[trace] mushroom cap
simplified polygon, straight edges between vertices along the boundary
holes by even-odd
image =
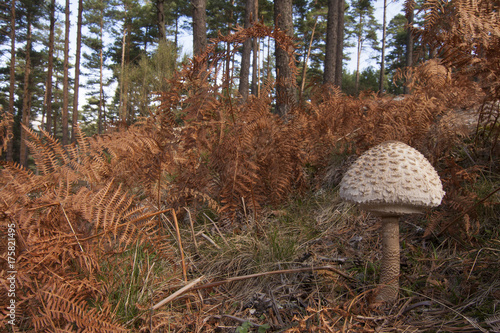
[[[444,195],[441,181],[436,171],[425,157],[419,152],[406,144],[396,141],[387,141],[371,148],[360,156],[350,167],[344,176],[340,184],[340,196],[347,201],[359,204],[360,208],[378,215],[387,216],[397,216],[410,213],[421,213],[427,208],[439,206]]]

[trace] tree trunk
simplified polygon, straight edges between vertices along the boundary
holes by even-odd
[[[383,11],[383,16],[382,37],[382,42],[381,59],[381,63],[379,81],[379,94],[383,94],[384,87],[385,71],[385,57],[386,35],[386,20],[387,4],[387,0],[384,0]]]
[[[358,95],[359,90],[360,70],[360,59],[362,47],[362,41],[361,36],[358,36],[357,47],[357,63],[356,67],[355,86],[355,95]]]
[[[16,30],[15,27],[16,13],[15,8],[16,0],[11,0],[11,21],[10,32],[11,44],[10,67],[10,75],[9,98],[9,108],[8,112],[10,112],[13,119],[14,115],[14,105],[15,83],[15,70],[16,60],[15,37]],[[13,161],[13,141],[12,139],[8,141],[7,152],[7,161]],[[9,133],[13,133],[13,124],[9,124]]]
[[[228,98],[230,96],[230,92],[231,72],[231,59],[230,55],[231,47],[231,43],[227,42],[226,46],[226,50],[225,69],[225,81],[224,83]],[[233,11],[234,4],[234,0],[231,0],[231,7],[227,14],[228,18],[228,34],[230,34],[232,29]]]
[[[258,87],[258,77],[257,73],[258,67],[258,61],[259,43],[259,39],[255,36],[252,41],[252,50],[253,54],[252,69],[252,81],[251,92],[253,95],[257,95]],[[258,0],[253,1],[254,4],[253,9],[253,21],[257,23],[258,17]]]
[[[120,120],[122,123],[126,123],[127,118],[126,105],[126,97],[125,97],[127,93],[125,90],[125,54],[126,40],[127,30],[125,27],[123,32],[122,49],[121,67],[120,92]]]
[[[287,50],[282,49],[278,43],[275,43],[276,69],[276,113],[282,117],[283,117],[290,111],[291,107],[295,102],[295,85],[291,67],[290,66],[290,59]],[[274,0],[274,16],[276,28],[286,32],[289,36],[293,36],[292,0]]]
[[[345,1],[343,0],[338,0],[338,4],[339,8],[338,12],[337,39],[337,47],[336,64],[335,69],[336,71],[335,76],[335,80],[334,84],[339,87],[343,86],[342,85],[343,67],[343,56],[344,56],[343,52],[344,42],[344,23]]]
[[[75,59],[75,71],[74,94],[73,106],[72,125],[72,131],[71,142],[76,142],[75,132],[76,134],[76,129],[78,122],[78,109],[79,87],[80,64],[81,52],[81,43],[82,35],[81,37],[82,23],[83,0],[79,0],[78,10],[77,33],[77,39]]]
[[[163,40],[166,39],[166,28],[165,17],[164,6],[165,0],[157,0],[156,4],[157,14],[157,21],[159,36],[159,40]]]
[[[64,57],[64,61],[63,65],[64,69],[63,88],[63,99],[62,122],[62,144],[67,146],[69,139],[68,117],[69,113],[69,53],[70,13],[70,1],[66,0],[65,17],[65,34]]]
[[[324,73],[323,82],[324,84],[333,85],[335,82],[337,49],[338,45],[338,28],[339,14],[338,10],[339,6],[338,4],[339,0],[329,0],[328,3],[327,28],[326,39],[326,45],[324,65]]]
[[[206,0],[192,0],[193,12],[192,11],[193,21],[193,52],[195,56],[197,56],[203,53],[207,45],[207,39],[206,16]]]
[[[308,47],[306,56],[304,58],[303,68],[301,81],[300,94],[300,99],[302,99],[302,95],[305,87],[306,76],[307,70],[307,64],[310,57],[310,56],[312,45],[314,38],[315,31],[317,24],[318,20],[318,16],[315,16],[315,21],[311,34],[309,45]]]
[[[357,42],[357,64],[356,68],[355,85],[355,95],[358,95],[359,89],[360,69],[360,60],[362,48],[363,39],[362,38],[362,34],[361,31],[358,35]],[[359,24],[361,27],[362,23],[361,25],[363,18],[361,13],[359,16]]]
[[[102,134],[103,114],[103,106],[104,102],[103,89],[103,70],[104,66],[103,61],[104,63],[103,54],[103,32],[104,24],[103,20],[104,14],[104,10],[103,8],[101,13],[100,20],[100,37],[101,47],[99,52],[100,66],[99,90],[99,96],[98,119],[98,134]]]
[[[239,92],[242,97],[243,102],[248,98],[249,90],[249,79],[250,57],[252,43],[251,39],[247,39],[243,44],[242,51],[240,71]],[[253,15],[252,16],[254,6],[253,1],[255,0],[247,0],[245,8],[245,17],[244,28],[250,28]]]
[[[177,51],[178,47],[178,43],[179,25],[179,16],[177,12],[175,15],[175,35],[174,40],[175,48]]]
[[[413,38],[412,29],[414,17],[414,12],[415,0],[407,0],[405,3],[405,9],[408,28],[407,29],[407,43],[406,62],[406,66],[409,67],[413,66],[413,43],[414,45]],[[408,81],[404,88],[404,93],[409,94],[410,92],[408,86]],[[407,79],[410,80],[410,78]]]
[[[23,99],[22,119],[21,122],[24,126],[29,127],[30,118],[31,100],[30,78],[31,72],[31,64],[32,32],[31,30],[32,26],[32,15],[28,9],[27,18],[27,26],[26,45],[25,68],[24,78]],[[27,137],[27,132],[21,127],[20,157],[19,161],[21,166],[27,167],[28,152],[26,143]]]
[[[55,0],[51,0],[50,5],[50,26],[49,39],[48,62],[47,75],[45,97],[45,102],[46,124],[45,129],[50,135],[52,132],[52,87],[53,65],[54,44],[55,34]]]
[[[258,73],[257,75],[258,67],[258,63],[259,43],[259,39],[255,36],[252,40],[252,77],[251,94],[257,96],[258,86]]]

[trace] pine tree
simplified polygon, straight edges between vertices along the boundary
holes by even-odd
[[[72,130],[71,141],[74,142],[76,141],[76,129],[78,122],[78,108],[79,86],[80,66],[81,50],[81,46],[82,32],[81,34],[82,25],[83,0],[79,0],[78,5],[77,33],[76,53],[75,58],[75,65],[74,92],[73,103],[72,126]]]
[[[31,101],[32,93],[30,81],[31,79],[31,72],[32,32],[32,27],[34,16],[34,9],[32,4],[26,4],[26,38],[25,59],[24,73],[23,96],[22,117],[21,124],[29,128],[31,109]],[[20,154],[19,161],[20,165],[27,167],[28,156],[28,152],[26,143],[27,135],[25,130],[21,130]]]
[[[406,66],[409,67],[413,66],[413,50],[414,44],[412,31],[414,18],[414,14],[415,0],[405,0],[405,14],[407,22],[407,37],[406,44],[407,48],[406,53]],[[410,93],[408,86],[409,85],[405,85],[404,91],[405,95]]]
[[[397,70],[406,67],[406,48],[407,50],[406,42],[407,38],[406,19],[404,15],[398,14],[391,19],[387,28],[387,47],[389,51],[385,57],[387,64],[387,71],[389,74],[389,78],[391,82]],[[399,82],[395,85],[393,84],[389,85],[389,92],[393,94],[399,94],[403,93],[403,86],[404,82]]]
[[[249,88],[250,58],[252,46],[252,42],[251,39],[247,39],[243,44],[241,58],[240,76],[239,85],[239,92],[243,100],[245,100],[248,98]],[[254,14],[253,16],[255,6],[254,5],[254,0],[249,0],[245,2],[245,12],[244,27],[246,28],[250,27],[253,22],[253,19],[255,19]]]
[[[50,22],[49,33],[48,61],[46,84],[46,88],[44,102],[44,112],[46,116],[46,125],[45,129],[48,133],[52,133],[52,85],[54,52],[55,32],[55,0],[51,0],[49,7],[50,14],[49,18]]]
[[[87,110],[93,110],[94,115],[86,115],[97,122],[97,133],[101,134],[103,131],[103,124],[105,121],[105,102],[104,89],[107,84],[104,81],[104,72],[108,57],[104,43],[104,37],[110,26],[111,15],[109,5],[109,1],[85,0],[84,6],[86,10],[84,14],[84,25],[88,28],[88,33],[82,39],[84,44],[90,52],[83,52],[84,61],[83,65],[88,71],[86,85],[89,98],[88,105],[83,108]]]
[[[201,54],[205,49],[207,45],[207,25],[206,10],[207,0],[192,0],[193,12],[192,16],[193,34],[193,51],[195,56]]]
[[[290,66],[290,58],[287,51],[283,49],[281,45],[275,42],[276,68],[276,75],[277,79],[276,90],[276,113],[282,117],[289,113],[291,107],[295,102],[295,79],[292,74],[292,70]],[[274,0],[274,12],[276,27],[290,36],[293,36],[293,21],[292,0]]]
[[[166,29],[165,8],[165,0],[156,0],[155,5],[156,6],[157,20],[158,29],[159,39],[162,40],[166,39]]]
[[[11,13],[10,28],[10,38],[11,42],[10,57],[10,73],[9,82],[10,84],[9,89],[9,111],[14,117],[14,103],[15,81],[16,50],[15,48],[16,40],[16,0],[11,0],[10,15]],[[13,140],[8,141],[7,154],[7,161],[13,161]],[[11,128],[9,130],[10,133],[13,133],[13,124],[10,124]]]
[[[339,18],[339,8],[340,8],[339,4],[340,0],[329,0],[328,3],[327,31],[326,38],[326,46],[324,68],[324,76],[323,83],[333,85],[336,81],[336,75],[338,75],[338,71],[336,68],[337,64],[337,60],[336,58],[338,54],[337,49],[338,47],[343,48],[343,42],[342,37],[338,35],[339,29],[338,30]]]
[[[377,31],[380,27],[374,16],[374,9],[370,1],[371,0],[354,0],[352,4],[351,14],[355,21],[353,32],[353,34],[356,39],[356,51],[357,61],[356,70],[355,91],[356,95],[359,91],[360,63],[361,55],[365,47],[365,43],[369,43],[372,48],[377,51],[379,50],[378,45]]]
[[[65,15],[65,31],[64,64],[63,94],[63,99],[62,122],[62,144],[67,146],[69,139],[69,130],[68,126],[69,108],[69,55],[70,21],[70,1],[66,0]]]
[[[386,26],[387,4],[387,0],[383,0],[383,13],[382,34],[382,42],[380,66],[379,90],[379,93],[382,94],[384,90],[385,70],[385,61],[386,39]]]

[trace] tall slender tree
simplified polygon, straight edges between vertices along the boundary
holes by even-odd
[[[352,4],[352,15],[356,20],[356,21],[353,33],[356,39],[357,59],[356,67],[355,90],[356,95],[359,91],[360,65],[361,55],[365,46],[365,42],[368,42],[374,50],[379,50],[378,43],[377,30],[380,28],[374,16],[374,9],[370,1],[371,0],[355,0]]]
[[[79,0],[78,10],[77,27],[77,38],[75,60],[75,67],[74,90],[73,110],[72,117],[72,130],[71,141],[74,142],[76,141],[76,128],[78,124],[78,108],[79,88],[80,66],[81,52],[81,48],[82,32],[81,34],[82,25],[83,0]]]
[[[62,125],[62,139],[61,141],[63,145],[67,145],[69,140],[69,129],[68,125],[69,109],[69,53],[70,13],[70,1],[66,0],[65,15],[65,33],[64,56],[64,64],[63,95]]]
[[[252,95],[257,95],[258,91],[258,82],[259,80],[257,70],[258,72],[258,64],[259,42],[259,38],[255,36],[252,40],[252,80],[251,91]],[[252,16],[255,23],[258,19],[258,0],[253,0]]]
[[[406,58],[406,66],[409,67],[413,66],[413,48],[414,44],[412,30],[413,26],[414,16],[415,0],[406,0],[404,5],[405,7],[405,14],[407,22],[407,38],[406,43],[407,47]],[[404,93],[409,95],[410,91],[408,85],[405,85]]]
[[[125,67],[126,57],[127,35],[127,27],[124,23],[123,33],[121,58],[120,82],[120,119],[122,123],[126,123],[127,119],[127,89],[127,83]]]
[[[105,64],[107,63],[109,52],[105,52],[105,35],[112,24],[109,1],[95,0],[85,0],[84,6],[86,10],[84,14],[84,24],[88,30],[87,34],[83,38],[83,42],[87,47],[88,52],[84,52],[84,67],[89,70],[87,74],[88,79],[86,83],[87,93],[89,100],[93,105],[92,109],[97,113],[90,117],[96,118],[97,126],[97,133],[101,134],[103,131],[103,125],[105,121],[105,105],[104,90],[105,86],[104,77]]]
[[[157,20],[159,39],[162,40],[166,39],[166,30],[165,9],[165,0],[156,0],[155,6],[156,5]]]
[[[344,48],[345,40],[344,42],[345,20],[345,0],[338,0],[338,19],[337,30],[338,30],[337,34],[338,42],[336,59],[335,74],[335,80],[334,84],[339,87],[342,87],[343,67],[344,52]]]
[[[276,113],[282,117],[283,117],[290,111],[291,107],[295,102],[295,84],[289,57],[287,50],[283,49],[283,46],[276,42],[275,45],[276,67],[276,75],[277,79],[276,88]],[[293,37],[293,21],[292,0],[274,0],[274,9],[275,27],[285,32],[288,36]]]
[[[192,0],[192,14],[193,36],[193,52],[195,56],[201,54],[205,49],[207,45],[206,7],[207,0]]]
[[[384,89],[385,71],[385,58],[386,36],[386,26],[387,4],[387,0],[383,0],[383,13],[382,34],[382,44],[381,53],[379,83],[379,93],[382,94]]]
[[[11,0],[11,9],[10,32],[11,45],[10,64],[10,73],[9,100],[9,111],[14,117],[14,104],[15,82],[15,77],[16,55],[16,50],[15,46],[16,44],[15,40],[16,30],[16,0]],[[12,162],[13,158],[13,140],[9,140],[7,148],[7,160]],[[13,123],[10,126],[9,132],[13,134]]]
[[[53,66],[54,52],[55,30],[55,0],[51,0],[49,6],[50,23],[49,30],[49,37],[48,60],[47,71],[46,86],[44,102],[44,112],[46,116],[46,124],[45,128],[48,133],[52,133],[52,88]]]
[[[398,69],[404,69],[406,66],[406,47],[407,49],[406,41],[407,37],[406,20],[405,16],[402,14],[398,14],[392,18],[387,27],[387,47],[388,51],[385,58],[387,71],[389,78],[389,82],[394,82],[394,75]],[[389,84],[388,89],[391,94],[402,94],[404,91],[404,83],[400,78],[396,84]]]
[[[337,63],[336,58],[338,54],[337,48],[340,47],[339,42],[340,39],[338,35],[339,11],[339,0],[328,0],[327,30],[326,39],[326,45],[324,67],[324,72],[323,83],[332,85],[335,84],[336,68]]]
[[[252,42],[251,39],[246,39],[243,44],[241,59],[240,73],[239,88],[239,92],[243,100],[245,100],[248,98],[249,88],[249,80],[250,58],[252,46]],[[252,25],[253,9],[254,7],[253,2],[257,0],[249,0],[245,2],[245,9],[244,28],[248,28]]]
[[[30,85],[31,77],[31,70],[32,62],[31,64],[32,42],[32,31],[33,11],[29,3],[26,9],[26,23],[27,27],[26,40],[26,49],[25,60],[24,77],[23,98],[22,117],[21,123],[28,128],[30,123],[31,101],[32,94]],[[22,129],[21,131],[20,154],[19,161],[20,165],[27,167],[28,156],[28,152],[26,143],[27,139],[27,132]]]

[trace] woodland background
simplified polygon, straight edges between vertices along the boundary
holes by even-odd
[[[309,332],[354,331],[500,331],[499,207],[500,25],[499,5],[493,1],[406,1],[402,13],[388,22],[376,22],[371,1],[265,2],[105,2],[80,1],[76,56],[70,65],[68,23],[69,7],[50,1],[14,1],[2,3],[2,69],[0,135],[0,229],[1,327],[11,331],[120,331],[229,332],[268,331]],[[388,310],[371,306],[380,268],[379,220],[339,200],[337,185],[352,159],[375,144],[395,138],[420,150],[439,171],[446,193],[442,205],[423,216],[404,217],[401,223],[402,267],[400,299]],[[9,238],[15,238],[16,296],[16,327],[8,324],[8,305]],[[191,16],[194,57],[179,60],[177,38],[183,16]],[[366,51],[378,59],[378,67],[348,72],[342,64]],[[344,52],[351,42],[357,49],[354,55]],[[385,30],[382,42],[377,40],[376,29]],[[80,89],[88,95],[80,108]]]

